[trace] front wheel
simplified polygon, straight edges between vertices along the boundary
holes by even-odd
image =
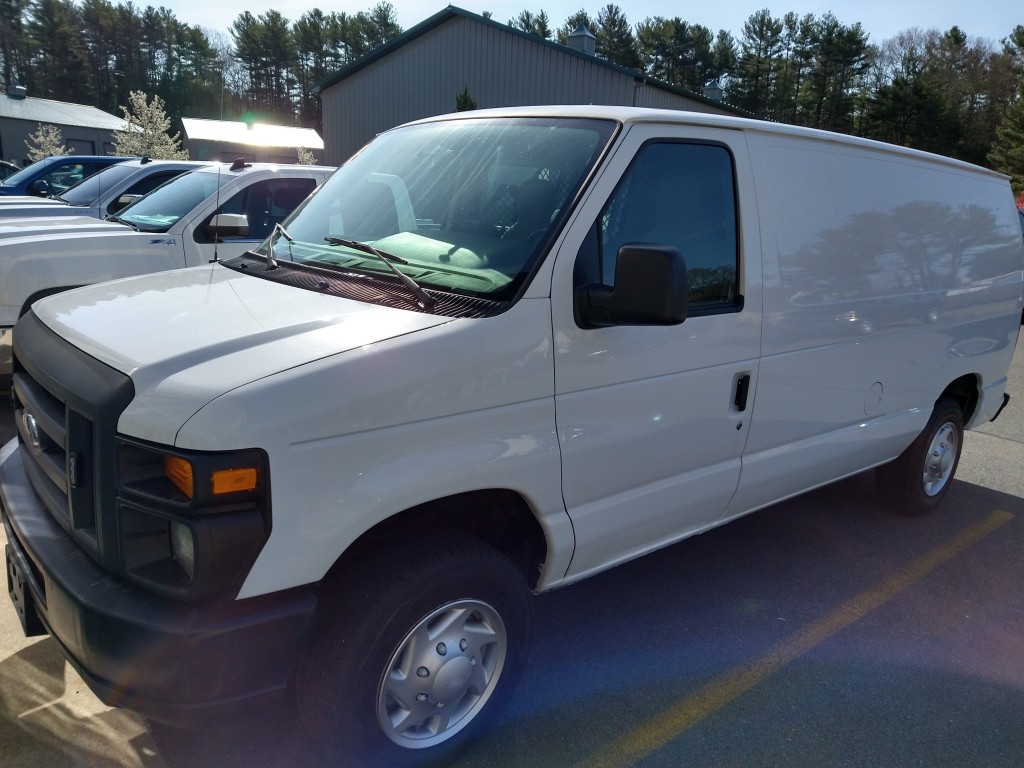
[[[949,490],[961,455],[964,433],[962,410],[952,398],[942,398],[937,403],[926,427],[910,446],[896,460],[877,469],[878,486],[884,502],[902,514],[919,515],[931,511],[939,504]]]
[[[298,709],[315,740],[322,745],[327,763],[349,766],[432,765],[449,760],[488,725],[510,698],[523,666],[530,626],[529,594],[522,575],[504,555],[475,539],[449,536],[390,547],[374,553],[372,560],[342,577],[321,608],[325,615],[311,654],[298,674]]]

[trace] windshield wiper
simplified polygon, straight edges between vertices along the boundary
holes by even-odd
[[[105,220],[131,227],[134,231],[140,231],[140,227],[132,222],[126,220],[119,217],[115,214],[111,214],[106,217]]]
[[[366,243],[355,240],[333,236],[326,236],[324,240],[333,245],[340,245],[364,252],[374,256],[386,265],[398,278],[402,283],[414,296],[417,306],[425,310],[431,309],[436,303],[436,299],[428,293],[417,283],[413,279],[396,268],[392,262],[408,265],[408,261],[402,258],[380,250]]]

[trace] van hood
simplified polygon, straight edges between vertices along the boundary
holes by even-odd
[[[77,348],[132,378],[136,400],[130,408],[132,424],[119,423],[121,431],[143,438],[172,443],[177,430],[198,410],[221,394],[262,378],[332,355],[450,322],[451,318],[373,305],[308,291],[234,271],[217,263],[88,286],[37,301],[32,310],[44,324]]]

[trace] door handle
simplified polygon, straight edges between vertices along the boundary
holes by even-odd
[[[743,374],[736,382],[734,404],[738,412],[744,412],[747,405],[747,400],[751,376],[748,374]]]

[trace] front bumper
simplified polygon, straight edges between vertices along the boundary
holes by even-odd
[[[198,725],[212,717],[229,714],[242,707],[274,703],[284,693],[310,636],[316,605],[315,594],[302,588],[244,600],[197,603],[182,602],[157,596],[106,573],[79,548],[43,507],[26,478],[16,439],[0,449],[0,511],[8,540],[8,585],[28,633],[34,626],[44,628],[58,643],[70,663],[105,704],[125,707],[153,719],[181,726]]]

